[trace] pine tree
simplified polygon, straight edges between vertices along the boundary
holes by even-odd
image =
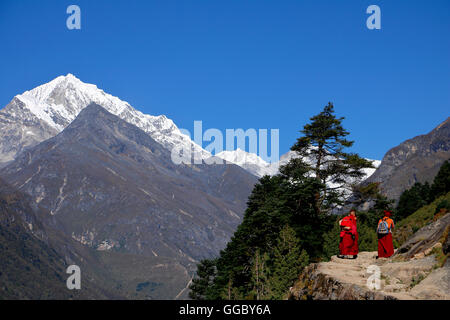
[[[311,118],[311,123],[305,125],[301,133],[303,134],[291,148],[301,158],[296,158],[280,169],[281,173],[287,175],[294,181],[302,181],[307,177],[313,175],[321,185],[320,191],[315,193],[315,201],[314,208],[317,215],[327,211],[337,205],[342,203],[345,193],[344,189],[351,189],[352,185],[348,183],[349,179],[358,179],[364,177],[363,168],[373,168],[372,163],[354,153],[348,153],[343,150],[350,147],[355,143],[345,138],[350,134],[342,126],[343,117],[339,118],[335,117],[333,104],[330,102],[319,114]],[[333,187],[328,185],[332,183]],[[305,159],[309,159],[308,163]]]
[[[440,196],[444,195],[450,191],[450,163],[447,159],[441,167],[438,173],[434,179],[430,192],[433,197],[432,201],[433,200]]]
[[[340,236],[339,238],[340,231],[340,227],[338,221],[340,219],[336,219],[332,229],[324,234],[323,253],[323,257],[321,257],[325,260],[329,260],[333,255],[338,255],[339,253],[339,248]]]
[[[208,291],[212,286],[216,272],[216,260],[203,259],[197,266],[197,273],[196,278],[193,279],[191,284],[189,288],[190,288],[189,297],[195,300],[204,300],[208,299]]]
[[[267,254],[261,254],[260,250],[257,249],[254,256],[253,262],[251,282],[253,289],[251,292],[251,297],[257,300],[262,300],[267,298],[268,292],[268,277],[267,262],[269,258]]]
[[[295,231],[287,225],[280,232],[277,245],[273,251],[273,264],[271,268],[271,274],[269,282],[269,287],[270,297],[273,299],[283,299],[287,293],[290,286],[292,286],[295,280],[299,275],[304,267],[308,264],[309,258],[305,250],[301,250],[300,242],[296,236]]]
[[[226,300],[242,300],[243,298],[242,294],[239,292],[238,288],[237,288],[233,285],[233,281],[231,277],[230,278],[227,284],[227,285],[223,290],[221,295],[221,299]]]
[[[432,199],[431,198],[431,189],[428,183],[422,184],[417,182],[410,188],[404,191],[399,198],[399,202],[396,209],[396,216],[398,220],[405,218],[413,213],[422,207],[430,203]]]
[[[359,239],[358,241],[359,251],[376,251],[378,247],[378,241],[376,231],[376,224],[360,223],[358,221],[358,229]]]

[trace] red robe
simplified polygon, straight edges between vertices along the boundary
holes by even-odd
[[[387,258],[393,255],[394,253],[393,241],[392,237],[392,233],[388,233],[388,234],[381,236],[379,236],[378,243],[378,257],[383,258]]]
[[[394,226],[394,224],[393,220],[388,217],[390,216],[386,216],[382,219],[380,219],[379,224],[383,221],[387,221],[389,229],[389,233],[384,235],[382,235],[378,234],[378,257],[384,258],[388,258],[394,254],[393,240],[391,231]]]
[[[348,216],[347,219],[344,218],[341,224],[342,227],[350,227],[350,230],[345,230],[341,231],[340,236],[341,237],[339,246],[340,254],[343,255],[358,255],[358,235],[357,230],[356,219],[352,216]]]

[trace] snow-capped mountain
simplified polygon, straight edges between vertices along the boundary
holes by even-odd
[[[270,164],[257,155],[253,153],[249,153],[239,148],[233,151],[222,151],[215,156],[227,161],[236,164],[258,177],[261,177],[265,175],[271,175],[275,174]]]
[[[0,112],[0,166],[14,159],[17,154],[25,148],[33,146],[56,135],[69,125],[86,106],[93,102],[102,106],[111,113],[141,129],[169,150],[176,146],[185,150],[190,148],[204,159],[211,157],[210,153],[195,143],[186,135],[181,132],[172,120],[163,115],[156,116],[144,114],[132,107],[129,103],[107,93],[92,84],[84,83],[72,74],[68,74],[64,76],[60,76],[47,83],[18,95]],[[240,166],[252,174],[258,177],[277,174],[280,166],[285,164],[296,155],[292,150],[281,156],[279,161],[275,163],[268,163],[256,154],[249,153],[240,149],[232,151],[226,151],[216,154],[216,156]],[[367,169],[367,177],[371,175],[375,169]],[[374,163],[377,167],[379,162]]]
[[[16,96],[0,113],[0,162],[6,162],[14,159],[15,155],[26,147],[34,145],[55,135],[60,132],[76,118],[80,111],[92,102],[102,105],[105,109],[129,123],[133,124],[147,133],[154,139],[168,149],[177,146],[184,145],[201,154],[205,158],[211,156],[208,152],[196,144],[186,135],[182,134],[175,124],[164,115],[154,116],[145,114],[133,108],[129,103],[107,93],[100,89],[96,85],[84,83],[71,74],[60,76],[49,82]]]
[[[288,151],[288,152],[281,156],[279,161],[274,163],[269,163],[263,160],[262,158],[255,154],[247,152],[238,148],[237,150],[231,151],[224,151],[215,155],[218,157],[229,162],[236,164],[258,177],[261,177],[265,175],[274,175],[278,173],[281,166],[286,164],[293,158],[297,157],[296,153],[292,151]],[[381,161],[368,159],[372,161],[375,168],[362,169],[365,173],[365,177],[363,179],[370,177],[380,165]],[[310,162],[307,158],[306,162]]]

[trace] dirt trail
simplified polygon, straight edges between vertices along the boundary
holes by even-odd
[[[315,272],[320,273],[345,285],[355,285],[364,290],[377,292],[378,296],[392,297],[398,299],[450,299],[449,284],[450,286],[449,273],[450,267],[448,263],[443,268],[435,269],[436,261],[434,255],[426,256],[420,259],[414,259],[406,261],[399,261],[395,259],[375,259],[377,252],[361,252],[356,259],[341,259],[333,256],[329,262],[319,263]],[[368,286],[368,280],[374,273],[370,270],[369,266],[375,266],[379,267],[380,272],[380,290],[371,290]],[[370,267],[374,270],[376,267]]]

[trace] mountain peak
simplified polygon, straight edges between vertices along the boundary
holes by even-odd
[[[436,127],[435,130],[437,130],[441,129],[441,128],[449,125],[450,123],[450,117],[448,117],[448,118]]]
[[[204,158],[210,157],[210,153],[198,146],[186,135],[182,134],[172,120],[163,115],[156,116],[145,114],[135,109],[127,102],[105,92],[93,84],[84,83],[73,74],[69,73],[57,77],[49,82],[18,95],[2,111],[0,118],[5,117],[5,123],[10,123],[10,118],[14,118],[14,132],[7,133],[9,138],[0,140],[0,162],[10,161],[15,157],[16,153],[26,147],[32,146],[64,130],[78,115],[85,108],[92,103],[99,105],[112,114],[141,129],[159,143],[170,150],[175,146],[181,144],[200,152]],[[7,140],[16,141],[14,149]],[[29,137],[23,132],[30,132]],[[0,122],[0,131],[2,130],[1,121]],[[11,130],[10,126],[4,130]],[[30,138],[32,133],[34,138]],[[26,126],[27,130],[22,129]]]
[[[398,199],[404,190],[408,189],[417,182],[423,183],[427,182],[431,182],[438,172],[441,166],[450,156],[450,142],[449,138],[450,134],[450,118],[448,118],[428,133],[416,136],[403,142],[397,146],[392,148],[385,154],[379,167],[367,182],[380,182],[380,186],[383,193],[393,199]]]
[[[91,102],[90,104],[86,106],[83,110],[81,110],[78,116],[78,118],[82,117],[86,117],[88,115],[97,114],[99,113],[110,114],[107,110],[100,105],[94,102]]]

